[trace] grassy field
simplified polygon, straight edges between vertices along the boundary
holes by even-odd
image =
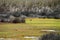
[[[24,39],[22,38],[25,36],[36,36],[37,37],[42,35],[46,33],[50,33],[48,32],[44,32],[40,30],[53,30],[60,31],[60,19],[54,19],[53,21],[49,20],[45,21],[38,21],[42,23],[35,23],[31,22],[31,23],[27,21],[26,23],[0,23],[0,37],[9,38],[21,38],[21,40],[26,40]],[[27,40],[29,39],[25,39]],[[43,22],[44,22],[44,23],[43,24]]]

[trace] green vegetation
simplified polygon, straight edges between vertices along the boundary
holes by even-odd
[[[10,23],[0,23],[0,37],[6,37],[4,38],[8,37],[12,37],[12,38],[16,37],[21,38],[19,37],[30,36],[38,36],[42,35],[46,33],[49,33],[49,31],[48,32],[44,32],[40,30],[53,30],[59,31],[60,29],[60,22],[57,18],[55,21],[57,22],[51,24],[52,21],[48,21],[50,22],[50,24],[46,21],[48,23],[41,23],[43,24],[39,23],[41,24],[36,23],[38,24],[25,23],[14,23],[16,24]],[[43,21],[42,20],[42,22],[43,22]]]
[[[8,13],[11,13],[12,14],[16,12],[16,9],[17,9],[17,12],[20,12],[18,14],[17,13],[15,14],[15,17],[13,16],[10,17],[11,20],[9,21],[10,22],[10,21],[13,22],[13,20],[14,20],[14,23],[0,23],[0,39],[2,36],[3,38],[21,38],[21,40],[25,40],[25,39],[23,38],[24,36],[37,36],[38,37],[38,36],[42,36],[43,34],[50,33],[49,31],[47,32],[47,31],[41,31],[41,30],[55,30],[58,31],[58,33],[60,33],[59,31],[60,31],[60,19],[53,19],[53,20],[44,20],[44,19],[42,21],[39,21],[39,20],[34,20],[30,22],[29,20],[26,20],[26,23],[16,23],[16,22],[20,22],[20,19],[18,17],[21,17],[21,14],[22,14],[22,16],[26,17],[26,15],[28,15],[28,12],[30,10],[31,11],[31,10],[33,8],[34,10],[32,11],[32,13],[29,12],[29,14],[34,15],[35,12],[36,12],[35,8],[37,9],[38,8],[38,11],[41,7],[43,8],[43,7],[47,7],[49,9],[50,7],[54,12],[52,16],[54,15],[55,16],[56,14],[58,14],[56,17],[58,17],[58,15],[60,14],[60,11],[58,10],[60,7],[59,7],[60,6],[60,0],[0,0],[0,14],[1,12],[4,13],[4,16],[6,12],[8,14]],[[22,12],[24,10],[27,11],[27,12]],[[50,12],[46,11],[47,13],[50,13]],[[41,14],[37,11],[38,14]],[[42,15],[45,13],[44,11]],[[16,14],[17,14],[17,18],[16,18]],[[26,40],[30,40],[30,39],[26,39]],[[59,11],[58,13],[57,13],[57,11]],[[35,10],[35,12],[33,12]],[[25,14],[25,16],[23,14]],[[40,16],[40,15],[37,15]],[[15,10],[13,11],[13,10]],[[56,11],[56,13],[55,12]],[[48,16],[50,15],[50,14]],[[7,16],[7,17],[9,17]],[[60,16],[59,17],[60,18]],[[48,7],[47,6],[48,6]],[[35,8],[34,7],[35,7]],[[27,10],[28,10],[28,11]],[[51,13],[52,14],[52,13]],[[10,15],[10,14],[9,14]],[[55,14],[55,15],[54,14]],[[28,16],[27,16],[28,17]],[[51,16],[50,17],[51,17]],[[15,19],[16,18],[16,19]],[[3,19],[4,20],[4,19]],[[15,19],[15,20],[14,19]],[[19,20],[19,21],[18,20]]]

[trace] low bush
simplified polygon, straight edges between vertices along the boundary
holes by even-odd
[[[44,35],[40,38],[38,39],[40,40],[60,40],[60,34],[55,33],[52,33]]]

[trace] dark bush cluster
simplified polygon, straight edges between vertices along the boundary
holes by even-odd
[[[44,35],[40,38],[38,39],[40,40],[60,40],[60,34],[52,33]]]

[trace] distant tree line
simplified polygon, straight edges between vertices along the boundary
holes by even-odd
[[[1,0],[0,2],[2,3],[0,4],[0,20],[1,22],[15,22],[16,21],[16,22],[19,21],[19,22],[24,22],[24,20],[25,18],[30,18],[31,17],[31,18],[54,18],[54,19],[60,19],[60,5],[59,5],[60,4],[60,0],[43,0],[43,1],[42,0],[30,0],[30,1],[29,0],[25,0],[25,1],[24,0],[21,0],[21,1],[16,1],[16,0],[13,0],[13,1],[12,0],[3,0],[3,1]],[[13,2],[14,1],[14,2]],[[23,21],[22,21],[23,20]]]

